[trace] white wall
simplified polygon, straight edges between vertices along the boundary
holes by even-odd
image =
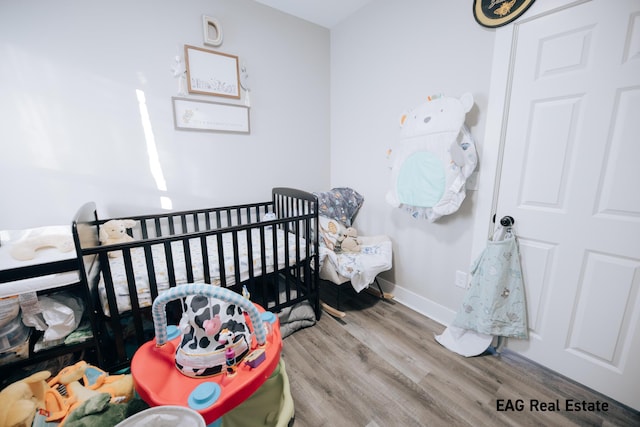
[[[468,271],[472,256],[471,251],[474,227],[488,227],[486,223],[474,224],[474,215],[476,192],[469,192],[459,212],[433,223],[413,219],[405,212],[387,205],[383,197],[389,186],[389,172],[386,150],[399,135],[399,119],[402,112],[425,101],[430,94],[441,93],[456,97],[470,91],[475,97],[475,105],[466,120],[481,151],[489,91],[494,31],[479,26],[474,20],[470,4],[462,1],[432,2],[413,0],[384,1],[375,0],[356,14],[331,30],[331,186],[351,186],[363,194],[366,202],[355,224],[362,234],[386,233],[392,238],[394,246],[394,270],[381,276],[397,286],[392,290],[400,301],[445,322],[449,321],[461,302],[465,290],[454,286],[455,270]]]
[[[160,196],[170,197],[175,209],[269,199],[271,186],[293,186],[317,192],[335,186],[352,186],[367,199],[356,224],[363,234],[388,233],[394,241],[394,269],[383,277],[397,286],[394,292],[400,300],[444,322],[457,309],[465,291],[454,286],[455,270],[468,271],[474,227],[487,227],[474,222],[476,193],[471,191],[459,212],[434,224],[414,219],[384,202],[389,176],[386,149],[399,135],[398,118],[402,112],[438,92],[456,96],[472,91],[477,103],[466,119],[482,150],[494,32],[476,25],[467,2],[375,1],[330,31],[248,0],[196,0],[165,2],[115,0],[107,3],[31,0],[0,3],[0,79],[3,91],[0,97],[0,204],[0,230],[69,222],[76,209],[87,200],[97,201],[101,216],[154,212],[160,209]],[[171,72],[174,57],[187,44],[202,46],[201,14],[217,17],[225,34],[220,51],[237,55],[248,66],[251,89],[251,135],[175,131],[170,98],[176,94],[177,83]],[[151,170],[136,91],[143,91],[167,191],[160,191]],[[242,102],[202,96],[215,101]]]
[[[69,222],[77,209],[85,201],[96,200],[101,216],[124,215],[159,211],[161,195],[170,198],[175,209],[268,200],[272,186],[293,186],[316,192],[329,185],[329,31],[248,0],[193,0],[164,2],[116,0],[105,2],[27,0],[0,2],[0,118],[0,230]],[[171,98],[177,93],[177,82],[171,73],[175,54],[182,54],[183,44],[203,47],[201,15],[217,17],[222,26],[225,40],[217,50],[239,56],[248,69],[251,92],[251,135],[174,131]],[[144,134],[136,91],[143,91],[166,190],[161,191],[150,167],[149,137]],[[242,103],[218,97],[199,96],[214,101]]]

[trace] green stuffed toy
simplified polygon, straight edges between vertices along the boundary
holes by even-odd
[[[135,398],[125,403],[111,403],[112,396],[108,393],[101,393],[89,399],[69,414],[65,420],[64,427],[112,427],[129,417],[150,407],[150,406],[140,399]]]

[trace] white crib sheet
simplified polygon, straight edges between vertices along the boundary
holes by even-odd
[[[48,247],[37,250],[33,259],[23,261],[15,259],[10,252],[13,245],[23,241],[41,236],[62,236],[72,240],[70,226],[63,226],[50,226],[19,230],[0,230],[0,270],[26,267],[51,262],[67,260],[76,258],[76,251],[63,252],[53,247]],[[52,289],[71,284],[76,283],[80,280],[78,270],[69,272],[46,275],[32,278],[13,281],[0,284],[0,298],[48,289]]]
[[[109,263],[119,312],[122,313],[132,309],[123,256],[109,259]],[[131,253],[137,293],[140,307],[146,307],[152,304],[144,250],[140,248],[133,248]],[[161,293],[169,289],[169,277],[163,244],[152,246],[153,261],[158,292]],[[176,284],[188,283],[183,244],[181,240],[171,244],[172,255]],[[224,233],[223,240],[224,265],[226,266],[225,277],[227,286],[235,284],[235,275],[232,233]],[[208,236],[206,240],[211,281],[213,285],[220,285],[220,276],[216,236]],[[194,282],[204,281],[204,272],[202,259],[201,240],[196,238],[189,240]],[[240,267],[240,280],[244,281],[249,279],[248,248],[246,232],[238,232],[238,256]],[[262,275],[260,234],[258,229],[251,229],[253,272],[255,277]],[[266,269],[268,273],[274,272],[274,258],[272,231],[268,228],[265,232],[265,245]],[[285,267],[285,238],[283,230],[277,230],[277,246],[278,270]],[[289,265],[295,265],[297,237],[290,232],[288,238]],[[105,315],[110,315],[104,282],[101,278],[99,285],[99,297]],[[304,259],[306,251],[306,241],[300,237],[299,253],[300,259]]]

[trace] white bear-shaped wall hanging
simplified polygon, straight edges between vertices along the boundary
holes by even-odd
[[[469,92],[458,98],[439,95],[431,96],[426,101],[401,116],[401,139],[388,151],[391,164],[391,186],[386,196],[387,202],[395,207],[404,207],[416,218],[423,217],[432,222],[445,215],[452,214],[458,210],[466,195],[465,182],[477,166],[477,154],[473,138],[464,123],[466,113],[470,111],[474,102],[473,97]]]

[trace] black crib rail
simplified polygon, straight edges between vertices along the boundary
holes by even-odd
[[[310,193],[288,188],[273,188],[271,201],[187,211],[129,217],[137,224],[127,231],[135,241],[115,245],[99,246],[99,227],[108,220],[98,219],[94,203],[87,203],[79,210],[73,223],[74,238],[80,259],[80,272],[91,292],[95,309],[93,313],[104,326],[98,341],[104,346],[101,362],[103,369],[118,369],[129,365],[133,349],[152,338],[153,330],[150,320],[150,307],[143,307],[137,295],[136,278],[141,272],[135,270],[131,251],[143,249],[146,267],[144,274],[153,301],[159,294],[158,274],[153,255],[153,251],[163,250],[170,288],[176,286],[176,245],[183,256],[187,283],[195,280],[194,267],[200,267],[205,283],[215,283],[241,293],[245,285],[253,301],[274,312],[308,300],[318,319],[320,315],[317,269],[313,267],[318,265],[318,233],[313,233],[318,225],[318,205],[316,197]],[[130,297],[131,309],[121,313],[118,309],[117,299],[110,261],[109,253],[119,253],[122,258]],[[284,246],[284,260],[278,259],[277,234],[268,230],[283,230],[285,235],[296,240],[292,254],[288,244]],[[227,277],[229,265],[225,265],[225,251],[230,250],[223,245],[223,236],[231,236],[234,276]],[[248,278],[242,279],[240,265],[242,261],[239,251],[241,238],[246,239]],[[103,279],[109,313],[103,313],[98,294],[101,275]],[[209,255],[214,249],[217,253],[219,278],[213,278]],[[272,261],[268,264],[266,241],[270,233],[273,247]],[[192,259],[191,245],[198,245],[202,254],[197,259]],[[260,268],[255,270],[254,249],[258,249]],[[276,219],[264,220],[267,213],[275,213]],[[174,305],[175,317],[180,315],[179,305]],[[213,238],[215,247],[210,247]]]

